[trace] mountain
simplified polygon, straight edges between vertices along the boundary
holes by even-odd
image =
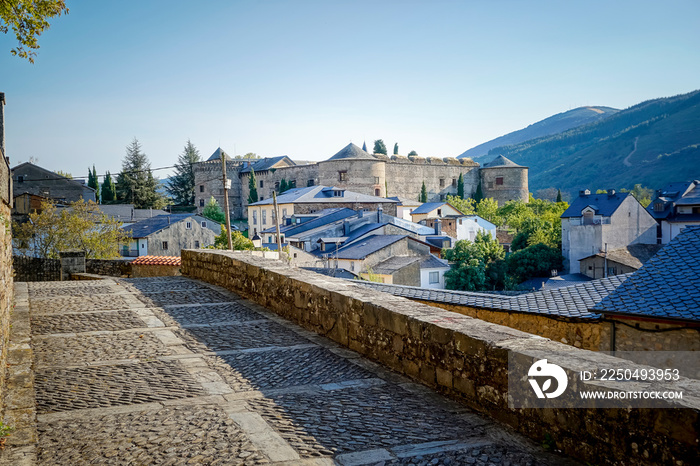
[[[529,166],[529,186],[531,192],[552,187],[574,194],[581,189],[632,188],[637,182],[648,188],[659,189],[671,182],[689,181],[700,178],[700,89],[689,93],[672,97],[650,100],[617,112],[602,120],[576,127],[558,134],[533,139],[519,144],[490,149],[488,161],[501,154],[519,165]]]
[[[517,144],[536,138],[557,134],[575,127],[598,121],[607,118],[620,110],[608,107],[580,107],[569,111],[557,114],[540,121],[520,130],[512,132],[479,145],[468,150],[461,154],[457,158],[469,157],[480,162],[478,158],[485,157],[491,149],[498,147]]]

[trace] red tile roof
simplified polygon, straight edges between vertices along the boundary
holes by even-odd
[[[141,256],[137,258],[130,263],[133,265],[152,265],[175,266],[181,266],[181,258],[178,256],[153,256],[147,255],[145,256]]]

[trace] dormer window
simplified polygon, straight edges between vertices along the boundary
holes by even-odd
[[[664,206],[663,202],[655,202],[654,205],[653,210],[657,212],[660,212],[664,210]]]

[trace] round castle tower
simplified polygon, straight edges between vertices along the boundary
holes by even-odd
[[[504,205],[507,201],[516,200],[521,200],[527,203],[529,199],[528,176],[528,167],[520,166],[500,154],[492,161],[483,165],[480,170],[480,177],[483,195],[484,199],[490,197],[496,200],[499,206]]]

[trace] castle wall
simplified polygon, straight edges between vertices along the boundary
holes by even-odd
[[[338,187],[351,191],[373,196],[385,197],[386,193],[385,185],[386,177],[386,162],[382,160],[350,159],[340,159],[321,162],[318,164],[319,170],[319,182],[321,185]]]
[[[288,183],[293,182],[297,188],[319,185],[317,164],[309,164],[277,168],[273,170],[267,170],[259,172],[255,172],[258,201],[271,198],[273,190],[279,192],[279,184],[283,178]],[[242,211],[240,218],[247,218],[247,203],[249,192],[249,173],[245,173],[240,176]]]
[[[479,165],[469,160],[462,162],[448,158],[444,159],[414,157],[408,158],[394,155],[391,162],[386,164],[386,172],[388,196],[397,196],[415,200],[419,198],[421,192],[422,184],[425,183],[428,194],[428,202],[437,202],[445,199],[447,195],[456,195],[459,175],[463,175],[465,196],[475,193],[479,180]]]
[[[527,202],[529,198],[528,177],[528,169],[525,167],[516,167],[499,166],[495,167],[485,167],[480,169],[483,195],[486,198],[490,197],[496,200],[499,206],[504,205],[507,201],[516,200],[522,200]],[[502,184],[499,184],[499,179],[502,179]]]
[[[197,213],[201,214],[204,207],[210,198],[213,196],[223,210],[224,204],[223,200],[224,194],[222,179],[221,161],[205,161],[193,165],[193,169],[195,177],[195,205],[197,208]],[[241,192],[241,178],[237,175],[243,164],[243,161],[227,161],[227,176],[231,181],[231,188],[229,191],[229,207],[232,220],[233,219],[243,218],[243,212]]]

